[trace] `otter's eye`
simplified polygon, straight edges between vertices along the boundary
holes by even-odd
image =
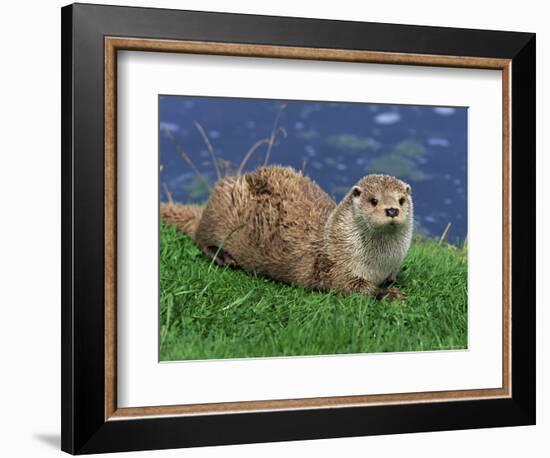
[[[402,206],[405,202],[405,198],[403,197],[402,196],[399,200],[399,204]]]
[[[375,198],[371,198],[370,200],[369,198],[369,202],[373,205],[371,206],[376,206],[378,204],[378,200]]]

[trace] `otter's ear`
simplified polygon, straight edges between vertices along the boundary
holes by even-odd
[[[406,185],[406,193],[410,195],[412,191],[411,188],[411,186],[410,185]]]
[[[359,187],[357,186],[353,186],[351,194],[352,194],[352,197],[359,197],[361,195],[362,191],[363,190]]]

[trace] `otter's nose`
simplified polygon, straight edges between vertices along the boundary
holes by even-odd
[[[387,208],[385,211],[386,215],[389,217],[393,218],[397,216],[398,216],[399,212],[400,211],[396,208]]]

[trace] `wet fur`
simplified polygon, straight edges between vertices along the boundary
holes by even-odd
[[[361,191],[350,191],[339,205],[309,178],[289,167],[271,166],[244,175],[224,178],[217,183],[204,209],[185,205],[161,204],[161,216],[166,221],[192,237],[204,253],[221,264],[235,266],[284,282],[322,291],[360,292],[377,296],[399,296],[395,288],[386,289],[379,285],[394,278],[408,249],[412,234],[412,202],[408,185],[392,177],[377,175],[367,176],[355,186]],[[407,196],[406,209],[400,217],[400,223],[390,228],[382,216],[375,214],[367,199],[377,192],[382,205],[394,205],[401,196]]]

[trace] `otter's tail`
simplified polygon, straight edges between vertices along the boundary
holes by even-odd
[[[176,226],[176,228],[189,236],[195,241],[195,235],[203,213],[203,208],[194,206],[169,203],[160,203],[160,214],[163,220],[167,223]]]

